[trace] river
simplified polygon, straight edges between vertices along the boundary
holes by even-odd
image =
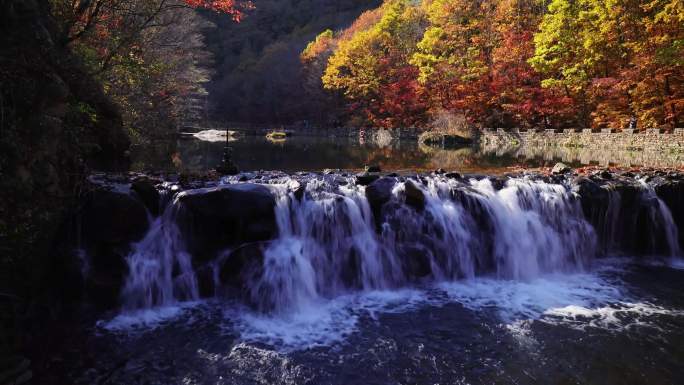
[[[681,175],[665,174],[649,176],[606,173],[588,178],[566,176],[553,179],[533,175],[498,178],[432,175],[382,178],[366,186],[349,174],[292,175],[265,172],[244,183],[241,176],[225,178],[207,188],[194,188],[179,192],[177,184],[160,184],[163,209],[157,218],[150,214],[146,232],[121,258],[128,267],[114,308],[82,318],[46,373],[42,373],[41,383],[101,384],[678,384],[684,374],[684,267],[680,238]],[[103,258],[115,258],[99,236],[83,237],[84,275],[97,277],[87,289],[95,291],[114,264],[102,264]],[[128,201],[127,206],[141,203],[120,184],[106,202]],[[99,208],[97,214],[106,221],[110,204]],[[82,227],[91,235],[93,230],[86,220]],[[126,215],[130,227],[138,220]]]

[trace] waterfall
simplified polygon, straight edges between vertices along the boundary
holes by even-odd
[[[133,246],[133,250],[127,258],[129,273],[121,294],[124,310],[130,310],[171,304],[179,300],[194,300],[199,298],[198,286],[196,276],[192,266],[192,256],[185,251],[183,241],[175,220],[178,210],[182,209],[175,199],[159,218],[150,218],[151,226],[145,238]]]
[[[496,191],[488,180],[473,181],[469,187],[434,178],[429,180],[427,186],[417,186],[425,196],[425,207],[422,211],[404,204],[406,183],[397,183],[393,190],[390,205],[397,209],[385,217],[379,234],[375,231],[370,207],[362,187],[336,186],[320,181],[312,181],[307,184],[305,195],[298,200],[287,184],[274,187],[277,198],[276,214],[280,235],[265,251],[263,272],[253,281],[248,284],[252,301],[261,308],[278,311],[295,308],[319,297],[331,297],[352,289],[383,289],[403,285],[414,279],[447,280],[472,277],[492,271],[501,278],[524,279],[535,277],[544,272],[580,270],[595,251],[596,237],[591,226],[584,220],[577,199],[563,186],[525,180],[511,180],[501,191]],[[466,194],[460,200],[451,198],[456,193]],[[473,201],[481,210],[473,211]]]
[[[331,298],[353,291],[388,289],[427,282],[450,281],[485,276],[501,279],[529,280],[547,273],[577,272],[585,269],[596,255],[618,251],[622,239],[633,231],[627,217],[647,223],[652,245],[662,238],[671,257],[681,255],[676,224],[668,207],[645,181],[640,182],[637,195],[640,208],[626,208],[620,192],[609,187],[597,218],[585,218],[581,198],[570,184],[554,184],[530,177],[511,178],[495,184],[488,178],[452,179],[441,176],[386,179],[381,201],[369,200],[368,188],[355,184],[353,178],[321,177],[307,178],[284,177],[259,186],[263,207],[272,207],[277,234],[263,236],[265,215],[224,218],[211,223],[212,234],[227,235],[214,227],[228,223],[230,231],[222,249],[204,251],[201,261],[186,247],[187,235],[181,230],[184,195],[192,195],[194,202],[207,202],[191,217],[200,222],[204,215],[233,215],[240,206],[216,214],[215,205],[231,204],[235,198],[249,206],[255,192],[247,184],[228,184],[210,191],[237,194],[203,199],[209,190],[189,190],[171,198],[160,217],[151,219],[152,224],[146,236],[136,244],[127,259],[129,273],[120,295],[124,309],[144,308],[200,298],[201,279],[208,279],[213,289],[227,285],[222,270],[230,271],[230,282],[247,301],[266,312],[287,312],[315,305],[319,299]],[[251,232],[258,235],[259,241],[246,241],[240,237]],[[203,264],[209,268],[208,278],[202,278],[197,269]],[[245,249],[250,243],[259,247]]]
[[[380,243],[375,233],[369,206],[361,188],[351,187],[339,187],[320,181],[312,181],[307,184],[305,197],[297,199],[288,184],[276,185],[273,190],[277,197],[276,216],[280,236],[265,250],[263,272],[249,287],[252,300],[262,308],[280,311],[305,305],[318,297],[336,295],[351,287],[366,289],[387,288],[399,277],[398,268],[395,256]]]
[[[500,190],[495,190],[489,179],[473,180],[467,185],[451,180],[440,178],[430,178],[426,186],[420,186],[426,197],[425,214],[403,206],[390,220],[395,222],[393,228],[385,232],[385,239],[395,246],[399,243],[419,248],[427,253],[434,276],[439,279],[472,278],[477,274],[493,272],[501,278],[520,279],[532,278],[543,272],[563,271],[581,269],[588,258],[592,257],[595,251],[596,237],[592,228],[584,219],[578,202],[570,191],[563,186],[522,179],[512,179]],[[400,194],[404,187],[400,184],[396,191]]]
[[[657,195],[653,187],[646,182],[645,179],[640,179],[639,182],[643,188],[641,199],[646,202],[648,209],[648,217],[650,222],[654,227],[650,233],[652,249],[658,244],[657,235],[662,235],[666,243],[668,256],[673,258],[682,256],[682,252],[679,244],[678,235],[678,229],[673,218],[670,210],[664,202]]]

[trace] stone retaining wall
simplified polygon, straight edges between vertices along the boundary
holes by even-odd
[[[568,162],[578,161],[585,164],[596,163],[603,165],[637,166],[684,167],[684,128],[677,128],[670,134],[657,129],[651,129],[639,132],[632,130],[623,130],[619,133],[609,129],[599,131],[588,129],[542,130],[521,130],[515,129],[507,130],[499,129],[483,129],[480,141],[482,149],[486,152],[501,154],[511,154],[528,158],[539,157],[561,159]]]

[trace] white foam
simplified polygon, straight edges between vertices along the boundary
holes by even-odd
[[[618,302],[609,305],[593,308],[588,308],[576,305],[571,305],[559,308],[550,309],[545,312],[542,321],[551,324],[558,324],[580,330],[585,330],[588,328],[596,328],[607,329],[615,331],[621,331],[637,326],[657,328],[654,323],[648,321],[650,317],[657,316],[683,316],[684,312],[665,308],[657,305],[645,302]]]
[[[198,306],[200,302],[195,301],[181,303],[174,305],[128,311],[122,313],[110,320],[101,320],[96,323],[97,327],[113,332],[119,332],[142,331],[155,329],[186,314],[188,309]]]
[[[478,311],[489,310],[498,315],[503,322],[508,323],[526,319],[539,319],[547,310],[572,305],[587,307],[619,300],[623,296],[620,287],[596,274],[577,273],[564,275],[558,274],[544,276],[527,281],[502,280],[491,278],[479,278],[463,281],[444,283],[439,285],[448,295],[451,299],[460,303],[469,309]]]
[[[668,266],[674,269],[680,270],[684,270],[684,258],[673,258],[669,260]]]
[[[243,341],[263,343],[274,347],[281,351],[299,350],[331,345],[342,342],[358,329],[359,320],[363,317],[377,320],[379,313],[398,313],[405,312],[428,303],[426,292],[412,289],[404,289],[395,291],[372,291],[360,294],[352,294],[340,296],[333,299],[311,302],[293,312],[274,315],[266,315],[254,312],[241,307],[231,307],[224,312],[229,322],[229,329],[238,331]]]

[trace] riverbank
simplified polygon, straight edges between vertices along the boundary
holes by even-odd
[[[579,130],[573,129],[559,130],[519,130],[487,129],[481,133],[480,144],[484,152],[495,154],[506,154],[527,159],[536,158],[558,159],[567,162],[579,162],[583,164],[597,163],[602,166],[616,165],[623,166],[631,166],[682,167],[684,163],[684,128],[679,128],[670,133],[655,129],[639,131],[625,129],[619,132],[608,129],[597,131],[589,129]]]

